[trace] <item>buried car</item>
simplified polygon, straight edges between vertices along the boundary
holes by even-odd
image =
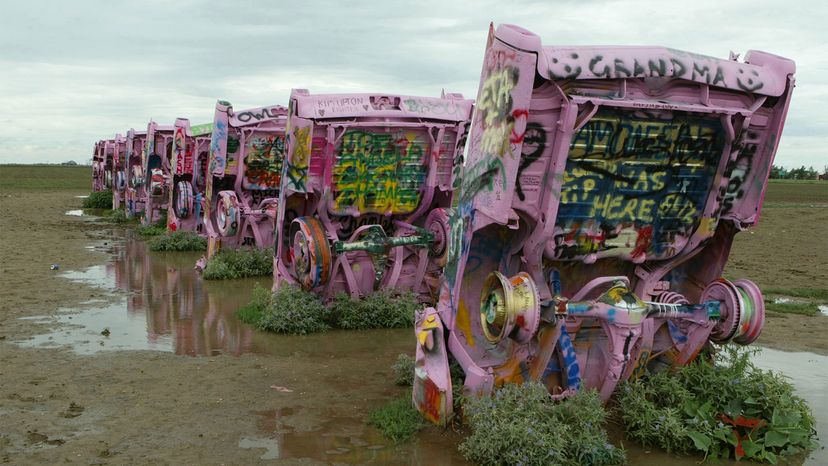
[[[205,230],[209,240],[207,256],[196,265],[201,269],[222,248],[236,249],[242,246],[250,246],[261,249],[272,246],[280,180],[285,143],[285,128],[287,109],[279,104],[234,112],[231,103],[224,101],[217,101],[209,151],[209,164],[204,193],[203,212]]]
[[[284,283],[299,285],[329,300],[337,293],[344,292],[354,298],[363,297],[380,288],[412,290],[422,302],[434,302],[447,252],[448,228],[446,210],[450,206],[456,169],[461,163],[473,102],[455,93],[436,98],[385,94],[355,94],[311,95],[305,90],[293,90],[290,101],[287,155],[282,172],[280,199],[278,208],[276,253],[274,259],[274,288]]]
[[[125,152],[126,154],[126,138],[119,132],[114,139],[111,170],[109,175],[112,182],[113,203],[112,205],[114,210],[122,209],[124,206],[125,191],[127,184],[127,179],[125,171],[126,162]]]
[[[172,149],[174,127],[170,125],[160,125],[153,121],[149,121],[142,154],[142,165],[145,178],[144,183],[145,202],[142,223],[148,225],[155,223],[162,219],[166,220],[165,212],[168,204],[168,180],[172,178],[171,173],[172,169],[170,160]]]
[[[127,184],[124,195],[126,217],[131,218],[143,213],[146,201],[145,180],[142,158],[146,136],[146,131],[136,131],[131,128],[127,131],[125,153],[125,174],[127,178]]]
[[[167,225],[170,230],[190,231],[203,234],[203,226],[201,212],[207,173],[207,167],[212,127],[212,123],[191,126],[189,120],[184,118],[179,118],[175,120],[173,141],[171,149],[171,174],[168,187],[169,192]]]
[[[489,33],[469,149],[457,203],[450,219],[449,253],[438,305],[420,312],[416,319],[417,352],[413,399],[419,410],[431,421],[444,424],[453,411],[449,356],[458,362],[465,374],[463,393],[484,396],[501,384],[540,381],[558,398],[582,388],[594,388],[607,400],[619,382],[646,371],[689,363],[708,342],[749,344],[757,338],[764,323],[764,302],[759,288],[747,279],[731,281],[721,277],[735,233],[756,224],[793,89],[795,65],[790,59],[750,50],[743,61],[719,59],[662,47],[625,47],[543,46],[538,36],[517,26],[503,25]]]
[[[107,149],[111,150],[110,145],[110,141],[104,140],[100,140],[94,144],[92,163],[92,192],[100,192],[105,190],[109,187],[107,183],[107,176],[108,174],[106,168]]]

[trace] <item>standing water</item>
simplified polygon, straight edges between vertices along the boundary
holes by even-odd
[[[134,239],[128,231],[125,239],[114,242],[112,261],[80,271],[69,271],[62,274],[65,278],[107,291],[106,298],[88,302],[83,308],[62,309],[55,317],[32,318],[40,322],[59,324],[50,332],[19,343],[26,346],[47,347],[66,347],[78,353],[89,354],[109,350],[153,350],[193,356],[234,355],[251,352],[289,359],[299,365],[324,364],[330,372],[331,383],[321,385],[319,390],[329,390],[331,400],[353,390],[367,408],[344,411],[325,405],[303,405],[271,411],[249,411],[257,430],[240,435],[236,447],[261,451],[260,459],[306,458],[336,463],[399,462],[414,464],[466,464],[456,449],[462,437],[453,431],[432,427],[420,433],[417,441],[397,445],[385,439],[374,429],[366,425],[367,411],[380,406],[403,391],[393,385],[388,369],[368,362],[380,351],[385,354],[412,353],[413,337],[410,329],[365,331],[335,331],[303,337],[276,335],[257,331],[236,318],[235,311],[249,301],[255,284],[270,288],[271,278],[221,281],[205,281],[192,269],[198,253],[154,253],[149,251],[146,242]],[[791,378],[798,394],[807,400],[814,411],[819,433],[828,430],[828,400],[824,387],[828,386],[828,357],[809,353],[792,353],[765,349],[755,357],[758,367],[782,372]],[[631,464],[660,465],[669,462],[677,466],[697,464],[700,458],[692,456],[676,457],[655,449],[646,449],[623,439]],[[805,464],[828,464],[825,449],[810,454]],[[336,366],[329,366],[332,355],[337,355]]]

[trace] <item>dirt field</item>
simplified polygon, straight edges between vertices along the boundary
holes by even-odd
[[[365,425],[365,413],[406,390],[392,386],[389,368],[399,352],[412,352],[410,331],[350,332],[309,337],[276,337],[256,333],[251,338],[260,351],[234,356],[188,357],[160,351],[101,351],[87,356],[62,348],[22,347],[17,343],[56,328],[61,310],[117,305],[126,293],[106,290],[62,276],[64,270],[82,270],[108,262],[113,250],[113,231],[91,218],[67,216],[64,212],[81,207],[79,196],[90,193],[90,168],[28,167],[0,166],[0,435],[0,464],[113,464],[136,463],[169,464],[249,464],[273,458],[287,458],[283,464],[316,464],[316,460],[290,458],[303,456],[336,463],[419,464],[465,464],[454,449],[460,437],[433,427],[424,431],[416,444],[392,445]],[[770,188],[761,222],[754,231],[738,234],[726,273],[730,276],[750,278],[764,288],[828,288],[828,240],[823,233],[828,227],[828,185],[775,183]],[[827,354],[828,316],[785,315],[769,317],[759,343],[775,348]],[[162,265],[159,272],[170,278],[175,269]],[[98,335],[89,335],[91,343],[110,344]],[[61,271],[50,271],[50,264],[59,264]],[[187,317],[173,315],[179,324]]]

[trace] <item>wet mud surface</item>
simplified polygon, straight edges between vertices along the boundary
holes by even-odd
[[[0,463],[23,464],[144,464],[467,464],[455,449],[462,436],[450,430],[429,426],[414,442],[395,445],[366,424],[367,413],[407,391],[394,385],[390,367],[399,352],[414,352],[411,329],[356,332],[337,331],[305,337],[279,336],[258,332],[235,319],[234,310],[247,301],[256,282],[269,287],[270,279],[203,282],[192,269],[197,254],[153,254],[127,230],[102,223],[89,214],[76,215],[84,189],[0,191],[0,436]],[[828,316],[770,318],[760,341],[766,346],[803,352],[765,351],[756,358],[759,366],[784,371],[815,410],[822,433],[828,426],[826,394],[828,361],[824,330]],[[754,279],[762,286],[796,286],[798,275],[769,271],[757,264],[791,262],[791,253],[805,262],[826,259],[809,249],[787,252],[788,258],[777,258],[773,248],[757,253],[751,248],[768,246],[777,233],[760,231],[791,224],[788,211],[766,210],[756,234],[735,245],[728,274]],[[700,458],[675,456],[634,446],[615,429],[614,438],[627,448],[631,464],[697,464]],[[812,219],[828,227],[828,209],[806,208]],[[805,464],[828,464],[825,449],[813,453]],[[819,282],[825,270],[810,265],[807,278]],[[794,237],[805,238],[810,228],[793,226]],[[802,331],[815,328],[814,336]]]

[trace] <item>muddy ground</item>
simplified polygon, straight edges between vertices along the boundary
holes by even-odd
[[[79,196],[89,194],[89,168],[21,168],[0,166],[0,464],[113,464],[136,463],[169,464],[249,464],[277,459],[282,464],[350,463],[401,464],[466,464],[456,451],[459,434],[434,427],[426,429],[414,443],[393,445],[364,423],[369,411],[406,391],[393,385],[389,368],[398,353],[414,350],[410,331],[336,332],[308,337],[279,337],[241,328],[224,316],[214,325],[210,312],[194,315],[214,304],[184,306],[178,283],[187,283],[188,260],[154,256],[149,266],[160,279],[149,284],[102,287],[99,279],[74,279],[69,270],[95,275],[97,266],[116,283],[137,255],[128,234],[86,216],[65,215],[67,211],[81,207]],[[772,184],[760,224],[752,233],[739,234],[731,255],[727,276],[751,278],[763,287],[828,288],[828,240],[822,233],[828,226],[828,186]],[[774,348],[827,354],[828,316],[771,316],[758,343]],[[88,321],[82,331],[72,330],[71,317],[84,308],[127,315],[131,323],[107,336]],[[226,289],[192,280],[193,292],[243,303],[253,282]],[[147,349],[136,349],[128,342],[137,324]],[[658,455],[647,463],[677,462],[667,455]],[[648,456],[642,449],[630,453],[637,463]],[[66,334],[71,344],[48,344]],[[196,322],[200,327],[181,333],[180,329]],[[60,271],[50,270],[50,264],[60,264]],[[119,344],[133,350],[118,352]],[[699,459],[685,458],[681,462],[693,463]]]

